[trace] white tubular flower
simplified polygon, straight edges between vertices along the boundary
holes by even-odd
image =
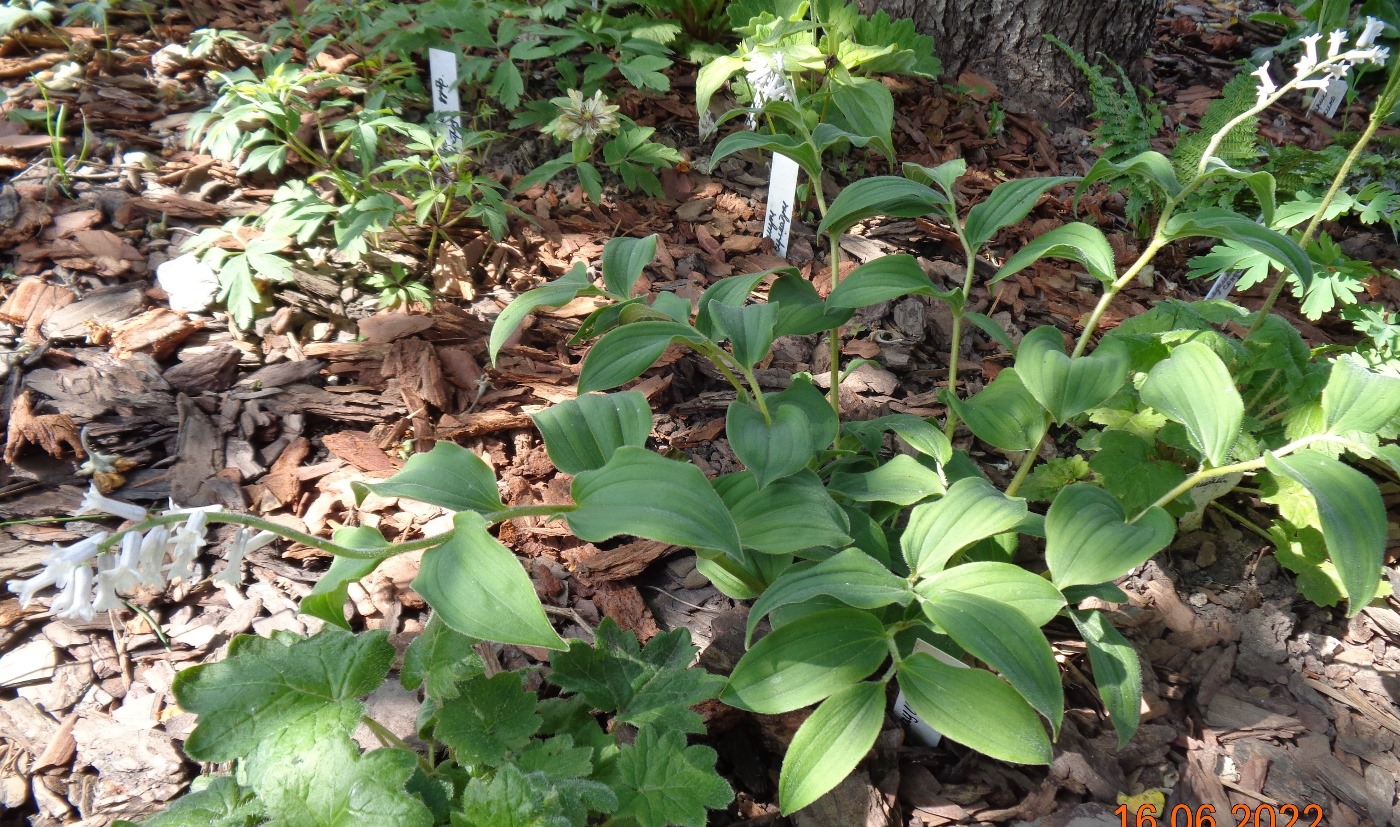
[[[137,562],[135,567],[138,574],[138,585],[162,589],[167,585],[162,571],[166,552],[166,546],[170,539],[170,532],[164,525],[151,529],[141,541]]]
[[[43,570],[37,576],[23,580],[9,580],[6,585],[9,592],[17,594],[20,608],[27,608],[36,593],[43,589],[61,584],[65,586],[70,583],[76,568],[88,562],[96,555],[99,545],[108,535],[104,532],[100,532],[64,548],[53,545],[50,556],[45,562]]]
[[[1319,33],[1300,38],[1305,47],[1305,51],[1295,64],[1295,69],[1297,77],[1301,78],[1307,75],[1318,64],[1317,51],[1317,44],[1322,35]]]
[[[134,504],[109,498],[100,493],[94,481],[90,486],[83,499],[77,514],[102,513],[113,515],[129,521],[138,522],[147,518],[147,513],[145,509]]]
[[[1272,79],[1269,72],[1269,61],[1267,61],[1252,74],[1260,78],[1260,82],[1258,92],[1258,102],[1262,103],[1268,98],[1277,90],[1277,86]]]
[[[226,583],[236,588],[242,585],[241,567],[247,553],[262,548],[277,538],[273,532],[263,531],[255,534],[251,528],[240,527],[231,546],[225,556],[227,563],[224,569],[210,579]]]
[[[98,570],[96,576],[96,599],[93,605],[96,611],[109,611],[122,607],[119,595],[130,592],[142,583],[142,577],[139,569],[144,538],[139,532],[127,532],[122,538],[121,551],[116,555],[106,555],[98,559]]]
[[[1345,80],[1352,66],[1350,61],[1343,60],[1328,66],[1324,71],[1327,77],[1332,79]]]
[[[1301,89],[1324,89],[1328,86],[1329,80],[1325,77],[1320,78],[1314,78],[1299,80],[1296,83],[1296,88]]]
[[[1388,60],[1390,49],[1387,47],[1375,46],[1371,48],[1371,61],[1377,65],[1384,65]]]
[[[1367,16],[1364,28],[1362,32],[1358,37],[1356,41],[1355,46],[1360,49],[1365,49],[1373,45],[1376,39],[1384,30],[1386,25],[1383,21],[1372,16]]]
[[[94,572],[91,564],[84,564],[73,569],[66,583],[62,584],[60,594],[52,602],[51,609],[56,617],[63,619],[79,619],[85,621],[93,620],[96,611],[93,601]]]
[[[1339,29],[1331,32],[1329,38],[1327,57],[1329,59],[1337,57],[1340,53],[1341,48],[1344,44],[1348,34],[1345,30]]]
[[[203,569],[194,564],[201,547],[205,545],[206,511],[197,510],[190,513],[185,525],[176,530],[172,539],[174,547],[171,551],[171,561],[163,570],[168,581],[181,580],[187,583],[192,583],[200,578]]]
[[[98,559],[95,592],[95,598],[92,605],[95,612],[113,611],[122,608],[122,603],[117,586],[120,575],[113,576],[119,564],[117,558],[107,555]]]

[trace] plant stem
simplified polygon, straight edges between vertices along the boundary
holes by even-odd
[[[435,547],[451,540],[455,533],[451,531],[411,541],[378,547],[357,547],[343,546],[269,520],[248,514],[218,511],[206,512],[208,522],[239,525],[271,532],[290,540],[334,555],[356,559],[383,559],[401,553]],[[179,524],[188,520],[189,513],[156,514],[115,534],[99,544],[99,553],[109,553],[123,535],[132,531],[144,532],[158,526]],[[563,508],[555,505],[556,510]]]
[[[976,256],[968,242],[961,223],[957,218],[955,207],[950,207],[949,212],[950,223],[962,246],[967,263],[961,292],[962,296],[958,306],[952,308],[953,321],[949,361],[948,392],[955,397],[957,393],[957,387],[963,323],[966,305],[975,271]],[[959,420],[955,409],[949,404],[945,424],[945,434],[950,440],[953,436]]]
[[[1251,473],[1267,466],[1264,456],[1255,459],[1212,468],[1200,470],[1179,484],[1130,521],[1135,522],[1154,508],[1163,507],[1201,482],[1235,473]],[[1278,458],[1304,449],[1315,442],[1339,441],[1331,435],[1323,433],[1304,437],[1270,453]]]
[[[829,330],[830,348],[830,378],[829,401],[839,420],[840,410],[839,394],[840,380],[840,328],[837,326]],[[840,251],[839,238],[836,233],[829,233],[832,288],[833,292],[840,282]]]

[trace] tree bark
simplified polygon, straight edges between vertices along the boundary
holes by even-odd
[[[1009,111],[1029,113],[1054,125],[1079,119],[1087,109],[1083,78],[1060,50],[1042,37],[1048,32],[1063,41],[1094,63],[1103,55],[1123,66],[1131,76],[1140,76],[1140,62],[1145,55],[1163,0],[858,0],[864,11],[884,10],[892,16],[910,18],[921,32],[932,36],[949,81],[968,70],[996,84]]]

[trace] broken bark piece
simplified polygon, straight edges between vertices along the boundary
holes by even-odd
[[[430,316],[401,313],[388,313],[363,318],[358,322],[359,329],[366,342],[373,344],[386,344],[402,338],[426,331],[434,326],[435,320]]]
[[[441,411],[447,409],[451,394],[443,377],[442,367],[431,344],[419,339],[402,339],[395,342],[386,357],[382,369],[384,376],[398,378],[405,397],[405,405],[412,416],[420,416],[425,402]]]
[[[312,360],[280,362],[265,366],[238,381],[238,387],[251,387],[256,389],[279,388],[303,383],[319,374],[325,363],[318,360]]]
[[[447,415],[439,421],[433,434],[433,438],[439,440],[450,440],[465,437],[472,437],[504,430],[533,427],[533,422],[530,417],[522,413],[511,413],[499,410],[490,410],[457,415]]]
[[[175,462],[169,474],[171,499],[183,507],[203,506],[222,502],[222,486],[211,484],[218,473],[224,470],[223,440],[217,431],[212,420],[182,392],[175,397],[179,419]],[[237,503],[228,504],[242,506],[240,495]]]
[[[145,304],[145,298],[140,287],[135,285],[116,285],[92,291],[85,297],[53,312],[40,328],[43,335],[52,340],[75,339],[87,338],[94,328],[108,328],[137,314]]]
[[[638,575],[654,562],[677,550],[676,546],[649,540],[639,540],[610,550],[600,551],[581,562],[579,576],[582,581],[590,584],[624,579]]]
[[[174,413],[169,384],[162,378],[160,369],[147,354],[136,354],[125,360],[118,360],[101,347],[67,351],[72,357],[83,363],[82,368],[40,369],[31,371],[25,378],[26,387],[51,399],[55,408],[79,421],[88,421],[112,410],[129,414],[139,412],[158,421],[170,421]]]
[[[162,360],[166,358],[193,333],[203,327],[203,322],[191,320],[166,308],[155,308],[145,311],[134,317],[114,324],[109,327],[112,336],[110,344],[114,357],[125,358],[137,352],[150,353],[155,359]]]
[[[60,285],[48,284],[39,278],[27,278],[18,282],[0,309],[0,321],[26,328],[37,328],[55,311],[74,302],[76,297],[72,290]]]
[[[86,456],[80,442],[78,429],[71,417],[63,413],[37,415],[33,414],[32,397],[27,390],[17,395],[10,409],[4,458],[7,463],[13,463],[26,445],[32,444],[41,448],[53,458],[62,458],[66,448],[71,449],[75,457],[80,459]]]
[[[233,386],[242,353],[239,349],[231,345],[221,345],[213,350],[193,356],[166,370],[162,376],[174,389],[195,397],[204,392],[222,392]]]
[[[325,446],[333,455],[361,471],[368,473],[387,476],[398,470],[400,464],[396,462],[383,451],[368,434],[360,431],[347,430],[324,436],[322,440]]]
[[[634,632],[640,641],[646,642],[658,633],[659,629],[655,620],[637,588],[633,586],[610,583],[603,583],[598,586],[593,597],[594,601],[603,615],[614,619],[623,630]]]

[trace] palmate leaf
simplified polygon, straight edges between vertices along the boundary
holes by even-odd
[[[634,634],[621,630],[612,618],[604,618],[597,631],[595,644],[591,646],[573,640],[568,651],[555,654],[551,659],[550,682],[582,697],[597,709],[616,713],[618,719],[639,727],[654,725],[663,729],[687,732],[703,732],[703,720],[690,707],[714,697],[724,684],[724,679],[698,668],[689,668],[699,650],[691,642],[688,630],[683,628],[655,636],[643,648]]]
[[[523,689],[520,672],[501,672],[489,678],[483,674],[474,676],[461,684],[458,696],[441,705],[437,711],[434,737],[454,751],[457,761],[463,765],[499,766],[513,753],[524,748],[541,726],[541,717],[535,712],[536,700],[534,693]]]
[[[319,738],[292,755],[283,754],[261,773],[255,788],[261,801],[265,804],[270,823],[316,827],[357,827],[368,824],[391,824],[406,827],[429,827],[433,822],[431,813],[423,803],[405,791],[405,786],[417,767],[417,757],[412,751],[401,749],[380,749],[362,754],[347,734],[339,734],[329,738]]]
[[[275,734],[311,718],[328,723],[330,731],[338,727],[349,735],[364,709],[358,698],[369,694],[383,682],[395,655],[385,631],[368,632],[357,635],[329,628],[310,638],[238,636],[230,643],[228,656],[224,661],[196,666],[178,673],[172,688],[180,706],[200,717],[184,748],[194,760],[219,762],[244,757]]]
[[[613,785],[618,794],[619,806],[616,814],[619,819],[633,818],[642,827],[704,827],[707,820],[706,810],[722,808],[733,799],[733,791],[715,769],[717,754],[713,749],[703,746],[687,746],[685,735],[677,731],[663,731],[655,727],[644,727],[638,733],[634,744],[623,747],[617,758]]]
[[[162,812],[142,821],[140,827],[247,827],[263,822],[264,807],[255,800],[253,792],[239,785],[232,776],[225,775],[212,778],[206,787],[182,796]],[[138,827],[134,822],[118,819],[111,827]]]

